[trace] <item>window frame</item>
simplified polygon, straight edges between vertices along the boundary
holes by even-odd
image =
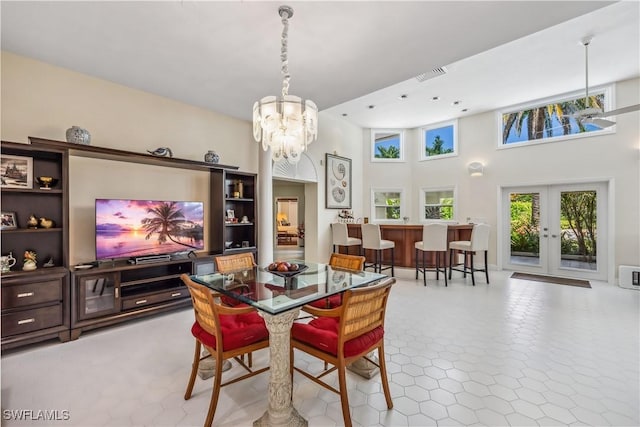
[[[503,143],[503,115],[562,102],[584,98],[585,94],[584,90],[570,92],[530,101],[523,103],[506,107],[496,111],[497,149],[508,149],[526,146],[558,142],[575,139],[612,134],[616,132],[616,125],[606,128],[594,131],[549,137],[545,137],[540,139],[530,140],[508,143]],[[594,87],[589,89],[590,96],[604,93],[604,111],[611,111],[614,104],[615,106],[615,95],[614,84],[605,85]]]
[[[420,161],[426,161],[447,158],[458,156],[458,119],[450,120],[427,125],[420,127],[420,138],[421,142],[420,147]],[[429,156],[426,155],[426,146],[427,142],[426,137],[426,133],[431,130],[443,128],[453,126],[453,152]]]
[[[371,129],[371,133],[370,152],[371,150],[370,161],[373,162],[405,162],[405,129]],[[375,158],[376,148],[376,133],[389,133],[398,134],[399,140],[399,158]]]
[[[440,187],[424,187],[420,188],[418,205],[420,210],[420,223],[432,223],[436,222],[441,223],[458,223],[457,216],[458,205],[457,188],[456,186],[444,186]],[[445,191],[451,191],[453,200],[452,205],[452,219],[433,219],[425,217],[425,207],[427,206],[425,200],[427,193],[442,192]]]
[[[393,188],[385,187],[381,188],[375,187],[377,188],[371,188],[370,195],[370,222],[375,223],[403,223],[404,221],[403,217],[407,216],[405,212],[405,190],[402,188]],[[400,202],[399,206],[400,210],[400,214],[398,219],[384,218],[376,218],[376,210],[375,197],[376,193],[400,193]]]

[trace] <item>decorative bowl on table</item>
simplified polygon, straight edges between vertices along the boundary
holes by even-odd
[[[281,261],[279,262],[274,262],[268,265],[264,270],[268,272],[281,277],[291,277],[296,275],[308,269],[308,266],[303,264],[292,263],[285,261]]]

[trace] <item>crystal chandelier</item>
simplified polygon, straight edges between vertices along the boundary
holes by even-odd
[[[294,164],[298,162],[302,153],[317,137],[317,106],[311,100],[303,100],[299,97],[288,94],[290,75],[288,69],[288,21],[293,15],[293,9],[288,6],[280,6],[278,11],[282,19],[283,29],[281,39],[281,70],[283,75],[282,92],[282,97],[266,96],[253,105],[253,131],[255,140],[262,143],[263,148],[266,152],[271,147],[273,161],[278,161],[285,159],[290,163]]]

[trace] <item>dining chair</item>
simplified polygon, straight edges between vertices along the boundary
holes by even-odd
[[[224,275],[231,275],[235,278],[237,273],[242,273],[252,269],[258,265],[255,262],[254,254],[250,252],[236,254],[219,256],[214,257],[217,272]],[[243,277],[239,274],[237,274],[238,280],[235,286],[235,292],[242,293],[246,293],[250,292],[249,287],[243,284],[241,278]],[[221,294],[221,299],[224,304],[230,306],[234,306],[239,304],[238,300]]]
[[[384,328],[386,307],[391,287],[395,282],[395,278],[387,278],[382,281],[367,287],[349,289],[345,291],[342,305],[332,309],[319,309],[307,306],[306,310],[311,312],[316,317],[308,323],[294,322],[291,332],[291,375],[296,371],[318,384],[340,395],[344,424],[348,427],[352,426],[350,413],[346,380],[346,369],[347,365],[362,357],[380,369],[382,385],[388,410],[393,408],[387,375],[384,351]],[[316,375],[305,371],[294,365],[294,350],[302,351],[333,366]],[[336,370],[338,374],[339,390],[320,378]],[[366,355],[377,349],[378,353],[378,362],[373,360]]]
[[[436,280],[439,280],[439,273],[442,272],[445,279],[445,286],[448,286],[446,266],[446,258],[448,247],[448,225],[443,223],[432,223],[423,225],[423,237],[421,241],[415,243],[416,280],[420,272],[422,273],[425,287],[426,285],[426,271],[435,271],[436,275]],[[431,268],[427,266],[426,255],[427,251],[435,253],[435,267]],[[421,252],[421,258],[419,255]],[[420,258],[422,262],[419,262]]]
[[[222,383],[222,369],[215,369],[211,398],[205,422],[203,427],[210,427],[214,417],[221,388],[267,371],[269,366],[254,370],[246,364],[240,356],[249,355],[254,351],[269,347],[269,334],[262,317],[258,315],[255,309],[247,305],[228,307],[221,304],[217,299],[220,294],[202,285],[195,283],[187,274],[181,274],[181,279],[187,287],[190,293],[195,315],[195,321],[191,329],[196,341],[191,373],[184,397],[185,401],[191,397],[200,361],[207,357],[214,357],[216,362],[215,366],[220,368],[227,359],[235,359],[248,373],[226,381]],[[210,353],[206,356],[200,357],[202,345]]]
[[[361,225],[362,237],[362,245],[363,251],[369,249],[374,251],[374,262],[370,264],[365,264],[364,268],[373,267],[375,272],[381,273],[384,270],[391,269],[391,276],[394,276],[395,241],[385,240],[381,238],[380,225],[371,223]],[[387,249],[391,249],[391,264],[386,267],[382,268],[382,252]]]
[[[220,274],[228,274],[254,268],[256,264],[253,252],[245,252],[237,254],[217,256],[215,257],[216,269]]]
[[[354,237],[349,237],[347,224],[343,223],[331,223],[332,236],[333,252],[336,253],[336,246],[339,252],[341,246],[347,247],[347,255],[349,252],[349,247],[354,246],[358,246],[362,245],[362,240]]]
[[[358,272],[363,271],[365,262],[365,257],[363,256],[352,255],[337,253],[332,253],[330,258],[329,265],[335,270],[342,270],[352,272]],[[309,304],[314,307],[321,308],[333,308],[342,304],[342,294],[336,294],[320,300],[315,301]]]
[[[470,240],[468,241],[453,241],[449,243],[449,281],[452,277],[452,271],[459,271],[463,273],[463,277],[466,277],[468,273],[471,274],[472,283],[475,287],[475,283],[474,272],[485,272],[486,281],[489,285],[488,262],[488,255],[489,241],[490,225],[486,224],[475,224],[472,230]],[[476,268],[474,265],[474,254],[481,251],[484,252],[484,268]],[[454,255],[459,251],[463,253],[463,263],[454,263]],[[461,265],[461,268],[455,268]]]

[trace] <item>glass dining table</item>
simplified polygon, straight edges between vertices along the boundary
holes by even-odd
[[[220,293],[225,297],[254,306],[263,318],[269,332],[270,368],[268,410],[252,424],[255,426],[306,426],[307,422],[293,407],[291,397],[290,356],[290,333],[293,322],[299,315],[300,309],[303,305],[341,293],[349,289],[376,283],[387,276],[371,272],[357,272],[335,269],[328,265],[301,260],[292,260],[291,263],[299,264],[300,268],[299,272],[272,272],[261,267],[224,274],[217,273],[191,276],[192,280]]]

